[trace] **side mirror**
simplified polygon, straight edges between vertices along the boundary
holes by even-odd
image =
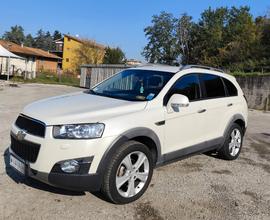
[[[172,95],[168,102],[167,107],[167,109],[169,113],[174,111],[175,112],[179,112],[180,108],[183,107],[188,107],[189,105],[189,100],[187,96],[179,94],[176,94]]]

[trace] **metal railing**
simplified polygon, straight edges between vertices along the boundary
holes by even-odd
[[[222,69],[220,69],[212,67],[201,65],[183,65],[185,66],[181,66],[180,69],[181,70],[183,70],[193,68],[198,68],[210,70],[216,71],[220,72],[225,73]]]

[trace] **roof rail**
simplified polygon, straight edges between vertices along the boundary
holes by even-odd
[[[215,68],[207,66],[201,65],[183,65],[185,66],[181,66],[180,69],[181,70],[183,70],[193,68],[200,68],[210,70],[216,71],[220,72],[225,73],[222,69]]]

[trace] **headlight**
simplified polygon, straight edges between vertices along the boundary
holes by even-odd
[[[54,126],[53,129],[53,134],[54,138],[63,139],[84,139],[99,138],[102,136],[105,126],[106,125],[99,123],[95,123],[97,124],[80,124],[66,125],[62,125]]]

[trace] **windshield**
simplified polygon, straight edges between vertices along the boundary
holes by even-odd
[[[147,101],[151,100],[157,96],[161,90],[170,79],[174,74],[169,72],[153,71],[147,70],[142,70],[128,69],[130,70],[125,70],[104,81],[90,90],[90,93],[93,94],[115,98],[127,100],[132,101]]]

